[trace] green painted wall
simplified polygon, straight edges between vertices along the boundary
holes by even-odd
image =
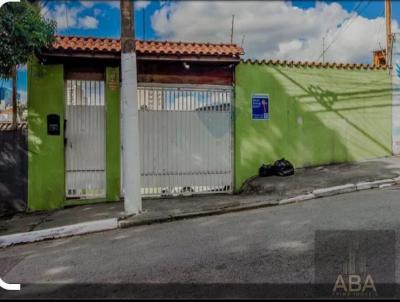
[[[65,205],[65,184],[64,131],[63,127],[64,115],[64,74],[63,65],[41,65],[35,60],[28,65],[28,117],[29,127],[28,142],[29,154],[28,177],[28,204],[29,210],[47,210],[59,208]],[[106,108],[106,201],[120,201],[120,101],[119,68],[108,67],[106,71],[106,87],[105,92]],[[59,114],[61,122],[61,136],[47,136],[47,114]],[[83,204],[89,201],[82,200],[74,203]]]
[[[119,73],[119,68],[110,68],[106,68],[106,143],[106,186],[107,184],[106,195],[107,201],[116,201],[120,200],[120,170],[121,166],[120,157],[120,96]]]
[[[249,62],[239,64],[236,69],[235,110],[235,186],[237,191],[246,179],[257,174],[261,163],[271,163],[283,157],[294,163],[295,167],[300,167],[359,160],[391,155],[391,84],[388,70],[368,70],[280,66],[268,64],[253,64]],[[265,93],[270,95],[270,121],[251,121],[251,97],[252,93]]]
[[[64,201],[65,182],[64,169],[64,141],[63,137],[64,105],[64,78],[62,65],[40,65],[34,60],[28,66],[28,148],[29,152],[28,171],[28,206],[29,210],[43,210],[59,208],[63,205]],[[60,115],[61,127],[61,135],[57,136],[47,136],[47,114],[56,114]]]

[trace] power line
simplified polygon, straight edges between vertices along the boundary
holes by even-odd
[[[49,1],[48,0],[44,0],[40,2],[42,3],[41,5],[43,9],[46,9],[46,11],[42,12],[42,16],[45,17],[46,17],[46,16],[51,10],[48,5],[49,5]]]
[[[350,17],[346,17],[342,20],[340,24],[343,25],[343,24],[346,20],[350,20],[355,14],[355,10],[359,8],[362,3],[362,1],[359,1],[354,4],[352,9],[351,11],[353,12]],[[334,38],[339,34],[342,29],[343,31],[343,26],[341,26],[341,27],[336,33],[334,37]],[[328,32],[329,32],[329,28],[325,31],[324,37],[325,39]],[[325,50],[324,47],[323,47],[322,51],[324,54]],[[317,54],[318,56],[318,51]],[[313,55],[312,57],[314,57]]]
[[[326,51],[332,46],[334,42],[336,42],[340,35],[340,34],[345,32],[349,27],[356,19],[357,13],[358,13],[359,16],[369,5],[370,4],[370,0],[368,0],[366,4],[363,8],[362,10],[358,11],[358,10],[363,2],[361,1],[360,1],[355,9],[353,14],[350,18],[349,21],[346,26],[342,26],[333,39],[329,45],[323,51],[320,55],[316,61],[320,61],[318,60],[322,58],[321,57],[325,55]]]
[[[342,24],[341,28],[337,31],[331,42],[327,47],[326,49],[324,48],[322,52],[319,56],[316,61],[319,61],[320,58],[325,55],[326,52],[337,39],[342,32],[344,31],[344,27],[343,24],[345,21],[345,20],[340,24]],[[362,3],[362,1],[358,1],[354,6],[353,8],[353,12],[349,19],[347,20],[349,20],[347,24],[347,25],[351,24],[354,18],[357,14],[357,10],[361,7]]]
[[[241,48],[243,48],[243,47],[245,40],[246,35],[244,34],[242,38],[241,44]]]
[[[376,36],[377,36],[376,43],[379,49],[382,50],[382,47],[379,41],[379,37],[380,37],[383,30],[383,28],[385,24],[385,19],[384,12],[385,14],[385,9],[383,8],[380,14],[379,13],[379,17],[381,14],[383,17],[381,24],[377,27]]]

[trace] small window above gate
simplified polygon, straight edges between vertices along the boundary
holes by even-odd
[[[66,83],[66,105],[71,106],[104,106],[104,81],[89,81],[71,80],[67,80]]]
[[[207,87],[201,88],[164,87],[148,86],[139,86],[138,91],[138,109],[142,111],[202,111],[225,112],[231,111],[232,87],[222,88],[211,88]]]

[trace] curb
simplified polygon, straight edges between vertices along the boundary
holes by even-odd
[[[301,195],[291,198],[287,199],[282,199],[284,200],[279,201],[279,205],[283,205],[288,204],[300,202],[308,200],[314,199],[317,197],[312,193],[309,194]]]
[[[137,226],[148,225],[175,221],[193,218],[198,218],[206,216],[211,216],[270,207],[281,205],[286,205],[324,197],[377,188],[381,189],[390,187],[396,184],[400,184],[400,176],[392,179],[387,179],[369,182],[362,182],[313,190],[311,193],[301,195],[277,201],[267,201],[220,208],[210,210],[172,215],[138,220],[132,220],[132,217],[128,218],[114,218],[94,221],[53,228],[29,232],[0,236],[0,248],[23,243],[30,243],[44,240],[61,238],[92,233],[117,229],[122,229]]]
[[[291,198],[275,201],[260,202],[252,204],[234,206],[230,207],[198,212],[172,215],[165,217],[152,218],[134,221],[129,219],[123,220],[119,220],[118,225],[119,228],[127,228],[137,226],[176,221],[185,219],[196,218],[207,216],[219,215],[236,212],[256,209],[296,203],[319,198],[343,194],[369,189],[390,187],[395,184],[400,184],[400,176],[393,179],[387,179],[369,182],[362,182],[355,184],[349,184],[324,188],[314,190],[310,193],[296,196]]]
[[[97,232],[110,230],[118,228],[118,223],[117,218],[110,218],[112,219],[107,219],[88,222],[41,230],[14,234],[2,236],[0,238],[0,248],[2,248],[17,244],[26,243],[30,243],[43,240],[60,238],[73,236],[80,235]]]
[[[347,184],[345,185],[337,186],[320,189],[317,189],[312,192],[317,198],[321,197],[325,197],[340,194],[353,192],[357,190],[357,188],[355,184]]]
[[[132,227],[134,226],[149,225],[157,223],[163,223],[181,220],[193,218],[198,218],[208,216],[212,216],[244,211],[276,206],[279,205],[279,201],[270,201],[266,202],[259,202],[255,204],[242,205],[234,206],[223,208],[219,208],[211,210],[171,215],[167,217],[162,217],[145,219],[136,221],[127,219],[125,220],[119,220],[118,227],[122,229]]]

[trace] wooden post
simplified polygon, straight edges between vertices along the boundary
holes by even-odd
[[[142,207],[140,177],[139,132],[138,104],[137,99],[137,75],[134,22],[134,5],[132,0],[120,0],[121,18],[121,65],[122,87],[121,91],[122,103],[122,129],[123,143],[122,147],[123,159],[123,180],[124,202],[124,208],[127,215],[141,213]]]
[[[391,59],[392,41],[391,20],[391,4],[390,0],[385,0],[385,9],[386,29],[386,65],[391,65]]]

